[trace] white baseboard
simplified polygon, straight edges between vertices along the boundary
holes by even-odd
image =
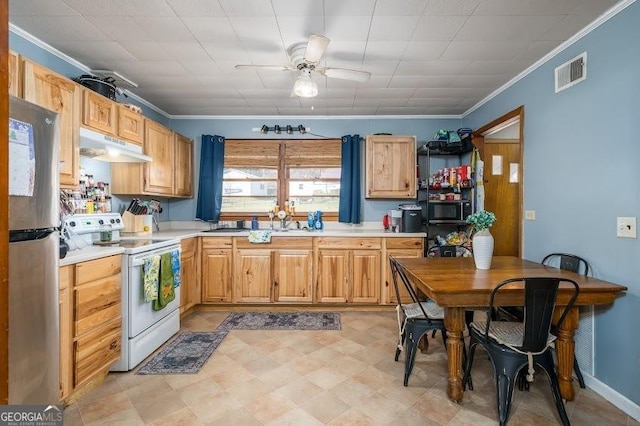
[[[635,403],[597,379],[583,372],[584,381],[586,386],[594,391],[610,402],[618,408],[637,421],[640,421],[640,406]],[[576,380],[573,384],[577,385]]]

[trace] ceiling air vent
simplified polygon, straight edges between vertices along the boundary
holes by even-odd
[[[586,79],[586,67],[587,53],[585,52],[580,55],[561,65],[555,69],[555,92],[557,93],[574,85]]]

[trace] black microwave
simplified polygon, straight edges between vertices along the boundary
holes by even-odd
[[[427,213],[428,217],[428,222],[432,224],[447,223],[461,223],[465,222],[467,217],[472,213],[472,204],[470,200],[447,200],[439,201],[429,200]]]

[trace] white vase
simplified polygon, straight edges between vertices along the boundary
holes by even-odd
[[[475,263],[477,269],[484,269],[482,270],[490,269],[492,260],[494,245],[494,239],[487,228],[474,234],[472,243],[473,255]]]

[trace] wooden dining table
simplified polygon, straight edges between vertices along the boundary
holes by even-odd
[[[399,264],[404,267],[410,280],[416,288],[444,308],[444,320],[447,333],[447,348],[449,376],[447,394],[453,401],[460,402],[463,398],[463,334],[465,327],[465,310],[488,308],[491,290],[504,279],[523,277],[556,277],[573,279],[579,286],[579,294],[574,305],[559,328],[556,343],[556,348],[558,363],[558,378],[562,397],[567,400],[573,400],[575,396],[572,376],[575,344],[573,338],[579,319],[578,306],[611,304],[628,287],[510,256],[494,256],[489,270],[476,269],[473,258],[458,257],[446,258],[397,258]],[[498,305],[507,306],[522,306],[524,298],[524,290],[520,290],[500,299]],[[557,307],[561,308],[567,305],[573,287],[561,285],[557,298]],[[563,309],[555,309],[554,321],[558,320]]]

